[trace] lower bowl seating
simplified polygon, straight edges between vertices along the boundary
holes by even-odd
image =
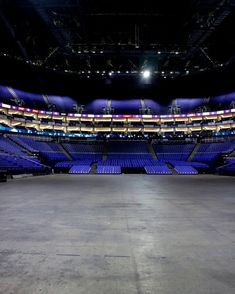
[[[147,174],[172,174],[172,171],[165,165],[160,165],[158,166],[145,166],[144,168]]]
[[[174,168],[178,174],[198,174],[198,172],[194,167],[190,166],[180,166],[176,165]]]
[[[74,165],[70,168],[69,173],[72,174],[89,174],[89,173],[91,169],[92,168],[88,165]]]
[[[96,173],[99,174],[120,174],[121,172],[121,167],[119,166],[97,166],[97,168]]]

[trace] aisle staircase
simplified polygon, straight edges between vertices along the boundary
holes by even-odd
[[[172,171],[172,175],[178,175],[178,172],[174,169],[173,165],[172,165],[168,163],[166,164],[168,168]]]
[[[106,143],[103,144],[102,155],[102,159],[103,161],[107,159],[107,147]]]
[[[62,143],[57,143],[59,146],[62,152],[66,155],[69,160],[73,160],[72,156],[69,154],[69,153],[64,147]]]
[[[34,156],[33,153],[24,146],[21,144],[16,140],[14,140],[14,136],[8,136],[7,134],[7,138],[16,145],[20,147],[22,151],[26,153],[25,156]]]
[[[151,143],[148,143],[147,146],[149,152],[152,156],[153,159],[156,160],[158,159],[156,154]]]
[[[188,158],[188,161],[192,161],[192,160],[194,156],[197,152],[200,146],[200,143],[199,143],[195,144],[195,145],[191,153]]]
[[[95,174],[96,172],[97,167],[97,163],[93,163],[91,166],[91,168],[89,174]]]

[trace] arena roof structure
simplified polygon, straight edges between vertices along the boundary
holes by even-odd
[[[39,72],[44,77],[46,72],[49,77],[54,76],[48,84],[53,85],[53,79],[58,81],[58,74],[65,76],[71,82],[69,88],[73,88],[77,80],[88,80],[86,87],[92,83],[99,81],[97,86],[99,90],[106,86],[115,90],[107,91],[105,95],[117,92],[119,80],[130,85],[130,90],[126,89],[126,96],[135,96],[135,88],[140,75],[147,71],[151,72],[151,81],[141,81],[144,85],[144,90],[142,94],[147,96],[156,95],[156,89],[171,79],[184,82],[188,75],[199,74],[199,82],[205,79],[205,73],[212,71],[210,77],[212,84],[215,79],[214,74],[227,73],[226,81],[233,75],[234,63],[235,42],[233,29],[235,25],[235,0],[206,0],[158,1],[148,0],[144,2],[140,1],[117,1],[71,0],[67,1],[57,0],[19,0],[1,1],[0,24],[1,43],[0,47],[1,59],[7,60],[6,65],[14,58],[21,71],[25,67],[24,71],[30,76]],[[204,88],[212,89],[209,81]],[[13,77],[11,72],[11,77],[7,79],[12,83]],[[164,86],[161,92],[165,92],[168,86]],[[39,81],[44,78],[36,76]],[[139,86],[137,92],[141,90]]]

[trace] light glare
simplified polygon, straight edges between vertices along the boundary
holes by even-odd
[[[148,79],[150,77],[151,73],[149,70],[145,70],[144,72],[143,70],[143,78]]]

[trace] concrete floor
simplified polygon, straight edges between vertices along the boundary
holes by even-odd
[[[154,294],[235,294],[235,178],[211,176],[157,176],[135,175],[105,176],[52,175],[48,176],[14,180],[7,183],[0,183],[0,294],[32,294],[36,293],[71,294]]]

